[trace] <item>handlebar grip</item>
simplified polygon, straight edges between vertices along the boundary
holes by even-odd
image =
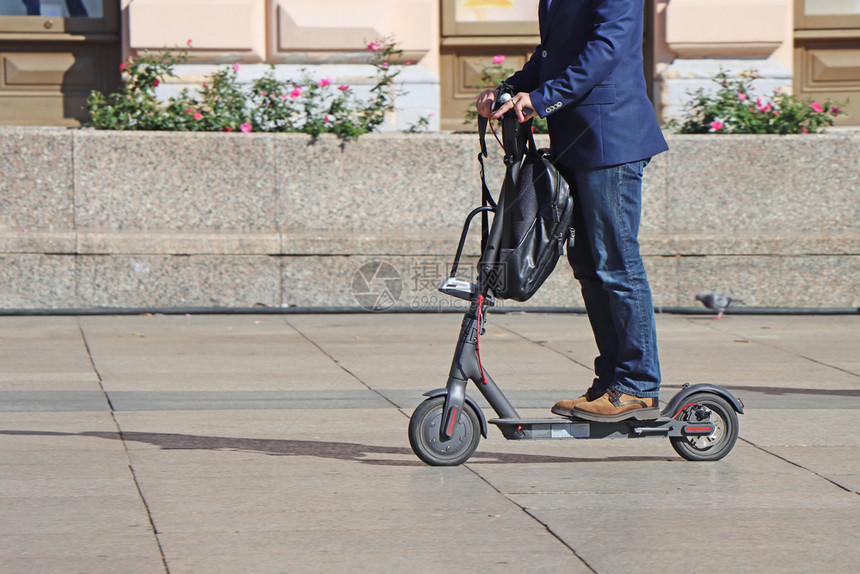
[[[494,104],[494,111],[501,107],[505,103],[511,100],[512,98],[511,94],[506,92],[502,92]],[[527,116],[535,112],[531,107],[523,107],[522,110],[523,114]]]

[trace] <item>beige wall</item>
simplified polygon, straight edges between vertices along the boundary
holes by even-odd
[[[125,41],[126,55],[145,50],[155,50],[168,46],[185,46],[189,39],[193,40],[191,52],[196,63],[232,61],[287,63],[346,63],[364,51],[368,42],[393,35],[404,52],[404,58],[415,62],[433,72],[438,73],[439,0],[122,0],[126,30]]]
[[[670,63],[675,57],[690,58],[770,58],[786,69],[792,69],[792,37],[792,0],[658,0],[656,4],[658,29],[655,30],[657,62]]]

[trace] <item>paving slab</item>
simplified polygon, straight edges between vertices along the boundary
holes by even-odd
[[[72,317],[55,317],[47,321],[43,317],[3,317],[0,324],[0,391],[11,390],[31,391],[46,390],[99,390],[98,378],[94,372],[86,348],[82,343],[82,335],[77,319]]]
[[[856,572],[860,562],[856,551],[838,542],[846,532],[857,528],[857,508],[798,511],[781,509],[725,509],[703,508],[692,509],[656,508],[635,506],[613,512],[585,509],[572,518],[570,510],[537,510],[529,512],[569,543],[594,572],[624,572],[657,571],[708,573],[716,569],[727,572],[749,573],[772,572]]]
[[[0,570],[8,572],[105,572],[121,570],[131,572],[155,572],[163,570],[163,562],[144,502],[139,495],[126,453],[113,420],[108,412],[51,412],[5,413],[0,418],[0,530]],[[102,440],[101,435],[117,437],[110,441]]]
[[[313,344],[286,323],[282,316],[266,315],[217,316],[197,315],[146,315],[117,317],[88,317],[80,320],[104,387],[107,391],[176,390],[285,390],[306,388],[323,379],[328,389],[354,389],[363,387],[341,370]]]

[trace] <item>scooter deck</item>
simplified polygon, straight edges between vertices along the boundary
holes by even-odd
[[[487,422],[499,427],[507,440],[534,440],[608,438],[632,438],[652,436],[661,437],[709,436],[715,432],[716,428],[711,422],[698,422],[692,423],[665,417],[661,417],[653,420],[636,420],[632,419],[618,422],[600,422],[558,417],[543,419],[492,419]]]

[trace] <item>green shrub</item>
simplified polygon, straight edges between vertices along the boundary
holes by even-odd
[[[306,72],[300,80],[280,80],[276,78],[274,66],[247,89],[237,79],[238,63],[215,72],[196,94],[185,90],[163,102],[155,96],[155,88],[167,78],[175,77],[175,66],[188,61],[187,49],[169,50],[155,54],[147,52],[120,65],[124,82],[121,91],[107,95],[93,90],[87,102],[92,127],[111,130],[165,130],[186,131],[299,132],[318,136],[324,133],[331,133],[343,138],[354,138],[377,129],[383,122],[387,113],[393,111],[396,96],[406,94],[395,85],[395,79],[402,71],[403,65],[395,63],[403,53],[390,38],[368,44],[370,64],[375,68],[375,82],[367,99],[359,98],[350,86],[334,84],[331,78],[313,79]],[[419,127],[413,126],[410,131],[422,131],[427,122],[419,122]]]
[[[822,103],[806,101],[777,89],[769,100],[759,97],[754,98],[756,72],[751,70],[743,73],[740,77],[730,78],[725,70],[721,70],[713,80],[721,87],[713,94],[700,89],[691,94],[692,100],[687,103],[682,124],[674,119],[668,126],[681,134],[715,133],[720,134],[795,134],[818,133],[827,127],[833,125],[834,119],[839,116],[845,103],[840,104],[829,99]]]

